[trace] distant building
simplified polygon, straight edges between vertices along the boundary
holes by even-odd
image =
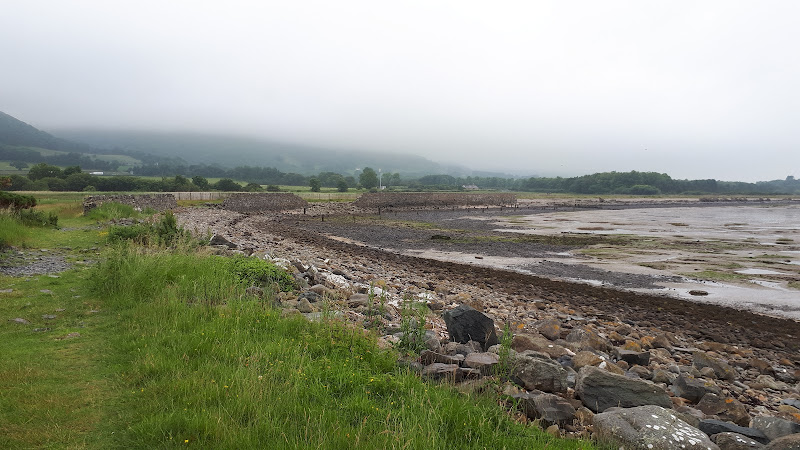
[[[94,172],[90,172],[90,175],[104,175],[104,172],[100,171],[96,171]]]
[[[471,185],[462,185],[462,188],[466,190],[477,190],[481,189],[477,186],[473,184]]]

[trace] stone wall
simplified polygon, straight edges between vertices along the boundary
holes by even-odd
[[[99,195],[86,197],[83,202],[84,214],[106,202],[114,202],[129,205],[140,211],[149,208],[159,211],[163,211],[173,209],[177,207],[177,202],[175,196],[171,194],[154,194],[132,195]]]
[[[365,208],[390,207],[438,207],[461,206],[503,206],[516,204],[517,200],[515,194],[499,193],[392,193],[381,192],[379,193],[366,193],[362,195],[354,202],[355,206]]]
[[[282,211],[308,207],[308,202],[300,197],[290,193],[238,193],[230,196],[225,199],[222,204],[223,209],[244,213],[272,211]]]

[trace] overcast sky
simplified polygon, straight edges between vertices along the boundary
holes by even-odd
[[[751,181],[800,176],[800,25],[800,2],[794,1],[493,1],[334,1],[0,0],[0,110],[49,132],[63,127],[177,130],[246,134],[306,144],[420,154],[438,161],[457,161],[474,168],[518,173],[573,175],[615,170],[659,171],[677,178],[710,178]]]

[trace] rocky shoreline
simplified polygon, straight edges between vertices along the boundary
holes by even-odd
[[[402,319],[399,304],[407,296],[428,304],[426,347],[419,360],[413,363],[426,377],[451,379],[471,388],[487,388],[480,376],[493,372],[492,367],[511,360],[509,378],[517,383],[503,385],[503,395],[517,398],[529,419],[538,420],[552,431],[581,437],[590,432],[646,448],[758,448],[770,441],[775,449],[779,436],[788,435],[800,443],[800,381],[799,323],[792,320],[769,317],[718,306],[563,282],[495,269],[417,258],[348,242],[301,225],[302,214],[247,215],[214,208],[189,208],[176,211],[180,224],[190,230],[217,235],[217,242],[235,251],[267,258],[290,268],[305,285],[304,291],[280,298],[282,308],[315,317],[330,309],[360,323],[369,318],[369,286],[385,301],[380,317],[381,341],[387,345],[399,339]],[[497,326],[514,332],[507,355],[491,339],[480,341],[453,338],[455,324],[444,320],[460,308]],[[313,205],[305,216],[347,219],[353,208],[344,203],[331,206]],[[643,435],[654,442],[665,429],[685,440],[665,446],[647,447]],[[646,413],[654,422],[626,420]]]

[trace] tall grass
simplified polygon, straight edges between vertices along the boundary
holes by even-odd
[[[30,230],[16,218],[13,214],[5,212],[0,212],[0,249],[10,246],[19,246],[26,242],[30,236]]]
[[[310,322],[301,316],[287,316],[243,292],[247,284],[234,276],[224,258],[165,252],[147,253],[126,245],[114,249],[89,278],[93,291],[111,305],[119,318],[109,361],[118,367],[119,417],[107,423],[121,448],[156,448],[189,444],[203,448],[470,448],[592,448],[588,442],[555,440],[533,428],[516,423],[491,399],[462,395],[449,388],[426,384],[415,375],[397,367],[394,354],[377,349],[374,338],[363,331],[334,321]]]

